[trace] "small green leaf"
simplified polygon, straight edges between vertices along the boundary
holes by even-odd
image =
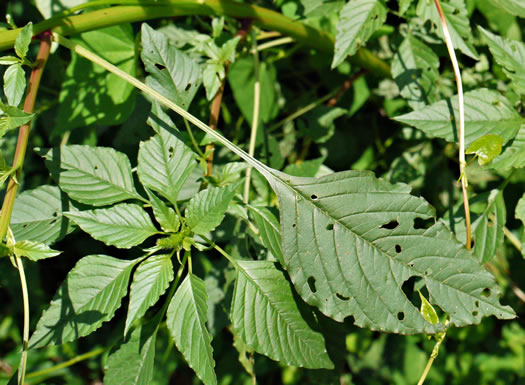
[[[14,249],[14,254],[19,257],[26,257],[33,261],[36,261],[53,257],[58,255],[62,252],[51,249],[47,244],[26,240],[15,242]]]
[[[187,204],[186,213],[187,222],[192,231],[196,234],[206,234],[214,229],[222,222],[229,204],[235,194],[235,190],[230,187],[215,187],[211,186],[195,195]]]
[[[490,162],[497,156],[501,153],[504,140],[501,136],[493,134],[489,134],[483,136],[471,143],[469,147],[466,150],[466,154],[476,154],[478,157],[478,163],[482,166]]]
[[[171,301],[167,311],[167,325],[178,349],[182,353],[188,364],[195,372],[204,384],[209,385],[217,384],[217,379],[214,370],[215,363],[213,357],[213,349],[211,345],[211,337],[206,327],[207,315],[207,296],[205,284],[200,278],[190,273],[186,277],[177,290]]]
[[[149,307],[153,306],[168,287],[174,276],[173,271],[173,267],[170,255],[163,254],[151,256],[139,265],[134,274],[131,286],[129,304],[124,333],[126,335],[134,321],[141,318],[146,312]]]
[[[26,82],[25,73],[23,68],[21,64],[11,64],[6,70],[4,74],[4,93],[7,99],[9,105],[14,106],[18,106],[25,92]]]
[[[76,209],[71,206],[67,197],[57,186],[44,185],[35,189],[22,192],[16,198],[11,219],[11,227],[16,240],[30,240],[47,244],[51,244],[61,239],[75,228],[73,224],[63,215],[63,211],[72,211]]]
[[[158,321],[155,319],[146,325],[142,325],[133,330],[129,338],[126,339],[109,354],[107,361],[107,367],[104,377],[104,385],[149,385],[153,376],[154,369],[155,347],[156,336],[158,329]]]
[[[231,310],[232,325],[236,333],[254,350],[271,358],[289,365],[311,368],[325,368],[330,369],[334,367],[327,353],[323,335],[313,330],[311,326],[314,322],[312,314],[305,308],[301,308],[294,297],[290,283],[282,271],[278,270],[273,262],[265,261],[237,261],[235,265],[237,272]]]
[[[520,199],[517,204],[515,211],[515,218],[521,220],[522,223],[525,224],[525,193]]]
[[[126,155],[111,148],[103,147],[93,147],[82,145],[72,145],[51,149],[44,155],[47,165],[55,179],[57,179],[61,189],[73,199],[83,203],[95,206],[103,206],[129,199],[141,199],[134,186],[130,162]]]
[[[50,305],[43,313],[29,342],[29,348],[33,349],[45,346],[62,344],[66,342],[75,340],[91,333],[101,326],[103,322],[110,320],[120,306],[122,298],[126,295],[130,274],[133,267],[140,259],[128,261],[119,259],[104,255],[90,255],[81,259],[68,274],[65,281],[60,287]]]
[[[31,113],[27,113],[21,109],[13,106],[7,106],[0,103],[0,108],[3,113],[0,117],[0,137],[4,135],[8,131],[19,127],[30,122],[34,118],[35,114]]]
[[[180,221],[178,216],[173,209],[169,208],[166,204],[153,193],[147,190],[146,190],[148,194],[155,218],[165,232],[177,232],[180,226]]]
[[[359,48],[364,46],[367,41],[378,28],[382,26],[386,19],[387,13],[387,9],[380,0],[352,0],[347,3],[340,12],[337,30],[334,56],[331,67],[334,68],[343,62],[347,56],[352,56]]]
[[[419,290],[418,291],[421,301],[420,313],[422,314],[426,321],[432,324],[436,324],[439,323],[439,318],[434,308],[433,307],[422,294]]]
[[[8,65],[20,63],[20,59],[16,57],[12,56],[2,56],[4,57],[0,57],[0,65]]]
[[[30,22],[24,26],[18,35],[15,41],[15,46],[14,46],[16,54],[22,59],[26,56],[30,42],[31,43],[33,32],[32,23]]]
[[[282,251],[280,228],[279,220],[274,216],[270,210],[264,207],[259,207],[248,205],[250,216],[254,220],[259,231],[260,236],[264,246],[269,249],[274,257],[283,265],[284,261]]]
[[[86,232],[90,234],[93,238],[101,241],[108,245],[115,246],[119,248],[129,248],[140,244],[146,239],[153,235],[157,234],[157,230],[154,226],[147,212],[137,205],[122,203],[111,207],[102,209],[81,211],[64,213],[68,218],[72,220]]]

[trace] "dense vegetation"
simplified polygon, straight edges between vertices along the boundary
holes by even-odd
[[[0,218],[0,384],[278,384],[521,384],[525,377],[524,270],[525,176],[525,44],[522,39],[525,11],[522,0],[269,0],[233,2],[229,0],[27,0],[4,3],[5,21],[0,32],[2,74],[0,179],[5,190]]]

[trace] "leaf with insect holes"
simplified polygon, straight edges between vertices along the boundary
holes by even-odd
[[[173,278],[173,267],[170,255],[163,254],[151,256],[139,265],[134,274],[130,292],[130,298],[124,333],[126,335],[134,321],[142,317],[146,312],[149,307],[153,306],[168,287]]]
[[[424,199],[409,195],[410,187],[402,184],[393,185],[375,177],[371,172],[355,171],[342,172],[319,178],[299,178],[267,170],[267,176],[278,197],[281,213],[281,231],[285,266],[298,292],[306,302],[318,308],[326,315],[340,322],[352,314],[358,326],[377,330],[407,334],[425,333],[430,334],[443,330],[443,324],[429,324],[404,294],[401,288],[404,282],[413,276],[422,278],[435,304],[449,314],[454,325],[461,326],[479,322],[482,316],[494,315],[506,319],[516,317],[512,309],[498,303],[499,290],[495,281],[457,240],[441,221],[427,228],[420,228],[418,221],[434,218],[435,211]],[[484,291],[491,291],[489,296],[483,295]]]
[[[314,322],[313,315],[296,301],[291,286],[283,272],[277,269],[273,262],[265,261],[236,261],[235,265],[237,274],[231,309],[231,318],[233,328],[243,341],[257,352],[288,365],[299,366],[309,368],[333,368],[333,364],[328,356],[322,334],[313,330],[311,326]]]
[[[26,257],[32,261],[36,261],[49,258],[54,257],[60,254],[62,252],[51,249],[50,247],[43,243],[26,240],[24,240],[15,243],[13,251],[17,257]]]
[[[122,298],[126,295],[129,278],[133,266],[141,259],[131,260],[122,260],[104,255],[90,255],[80,259],[69,273],[55,295],[49,306],[43,313],[29,342],[29,348],[33,349],[45,346],[62,344],[90,334],[101,326],[103,322],[110,320],[120,306]]]
[[[25,72],[21,64],[13,64],[6,69],[4,73],[4,93],[7,99],[8,104],[15,107],[19,105],[25,92],[26,84]]]
[[[464,93],[465,117],[465,147],[469,145],[483,135],[491,134],[498,135],[504,139],[504,143],[514,138],[521,125],[525,123],[525,119],[516,112],[509,101],[497,91],[482,88]],[[455,96],[449,99],[442,100],[420,109],[394,118],[394,120],[410,125],[422,131],[429,137],[437,137],[452,142],[458,142],[457,126],[459,118],[458,103],[458,98]]]
[[[140,244],[146,239],[158,233],[146,211],[138,205],[122,203],[111,207],[101,209],[70,212],[65,213],[65,215],[95,239],[103,242],[108,245],[114,246],[120,248],[130,248]]]
[[[24,191],[16,197],[11,218],[10,225],[17,241],[28,240],[47,244],[51,244],[61,239],[70,232],[74,230],[75,226],[63,215],[63,211],[73,211],[76,209],[71,206],[67,196],[63,193],[56,186],[44,185],[31,190]]]
[[[182,353],[185,359],[203,383],[207,385],[213,384],[217,384],[217,380],[214,369],[215,363],[213,356],[213,349],[211,343],[212,339],[206,327],[207,315],[207,296],[205,284],[200,278],[190,273],[188,274],[175,293],[171,301],[167,311],[167,326],[179,351]]]
[[[171,44],[166,35],[151,28],[148,24],[144,23],[141,28],[142,46],[141,58],[149,75],[146,79],[146,84],[185,109],[187,110],[196,93],[202,81],[201,68],[194,60]]]
[[[174,204],[176,204],[178,196],[183,186],[197,164],[192,151],[179,137],[179,133],[172,122],[168,115],[163,111],[158,103],[154,103],[152,107],[152,111],[147,123],[158,133],[145,142],[141,142],[138,157],[137,173],[143,185],[157,192]]]
[[[44,155],[47,165],[52,175],[58,182],[61,189],[69,195],[69,197],[82,203],[97,206],[103,206],[129,199],[141,199],[134,186],[130,162],[126,155],[111,148],[103,147],[94,147],[82,145],[71,145],[53,148]]]
[[[522,93],[525,93],[525,71],[523,71],[523,64],[525,61],[525,44],[522,42],[503,38],[488,31],[478,26],[488,43],[488,46],[497,63],[501,65],[505,73],[513,83],[510,84]],[[525,2],[524,4],[524,14],[525,12]]]
[[[130,336],[123,341],[115,348],[110,353],[107,360],[107,367],[105,368],[104,381],[104,385],[149,385],[152,379],[154,370],[155,346],[156,336],[158,329],[158,320],[156,318],[150,322],[134,329]]]
[[[27,54],[29,45],[31,41],[33,33],[33,26],[31,22],[25,25],[16,37],[15,44],[14,48],[16,53],[19,57],[23,59]]]
[[[341,64],[347,56],[354,55],[358,48],[364,46],[366,42],[377,29],[382,26],[386,19],[387,13],[387,9],[380,0],[352,0],[345,5],[340,12],[337,24],[337,30],[334,56],[331,67],[334,68]]]
[[[478,163],[482,166],[490,162],[497,156],[501,153],[504,140],[501,136],[493,134],[489,134],[483,136],[471,143],[469,147],[466,150],[466,154],[476,154],[478,157]]]

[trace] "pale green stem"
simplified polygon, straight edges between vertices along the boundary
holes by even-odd
[[[249,148],[248,154],[253,158],[255,151],[255,147],[258,128],[260,105],[260,92],[259,59],[257,47],[257,42],[255,38],[255,33],[252,29],[252,48],[254,63],[254,76],[255,80],[254,87],[254,100],[252,121],[250,137]],[[246,172],[246,178],[244,188],[244,202],[248,204],[249,200],[250,185],[251,179],[252,168],[250,165]]]
[[[191,141],[194,148],[201,158],[203,159],[205,158],[205,154],[203,153],[199,147],[198,143],[196,141],[191,128],[189,124],[187,119],[184,119],[184,122]]]
[[[521,252],[521,247],[522,249],[521,243],[517,237],[505,226],[503,228],[503,232],[504,234],[517,250]]]
[[[440,346],[444,340],[446,335],[446,331],[448,329],[445,329],[445,331],[439,336],[433,349],[429,359],[423,373],[418,382],[417,385],[422,385],[424,382],[432,366],[435,359],[437,358],[439,351]],[[449,323],[449,319],[445,323],[445,327],[448,327]]]
[[[465,172],[466,163],[465,156],[465,138],[464,115],[464,101],[461,74],[451,37],[448,28],[446,19],[439,0],[435,0],[435,4],[439,14],[443,31],[444,38],[454,71],[458,94],[459,114],[458,130],[459,142],[459,159],[460,173],[466,223],[466,246],[468,250],[471,250],[471,224],[469,204],[467,190],[468,183],[467,176]]]
[[[252,49],[252,53],[253,53],[253,49],[258,49],[256,50],[260,52],[266,49],[274,47],[281,45],[288,44],[295,42],[295,40],[289,37],[282,37],[262,44],[257,47]]]
[[[18,384],[23,385],[25,382],[25,376],[27,361],[27,355],[29,336],[29,326],[30,321],[29,316],[29,299],[27,287],[27,283],[24,270],[22,258],[15,256],[17,267],[19,273],[22,291],[23,307],[24,311],[23,334],[23,343],[21,359],[19,367],[18,376]]]

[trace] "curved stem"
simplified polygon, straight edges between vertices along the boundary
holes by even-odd
[[[466,225],[466,246],[468,250],[471,250],[471,224],[469,204],[467,191],[468,183],[465,171],[466,164],[465,155],[464,103],[462,81],[459,66],[450,34],[448,28],[446,19],[439,0],[435,0],[435,4],[439,14],[443,31],[444,38],[454,71],[458,94],[459,114],[458,130],[459,142],[459,159],[460,175],[464,205]]]
[[[18,384],[23,385],[25,382],[25,376],[27,360],[27,354],[29,338],[29,321],[30,323],[29,314],[29,299],[27,287],[27,283],[24,270],[22,258],[16,256],[15,259],[20,278],[22,293],[24,314],[23,331],[23,345],[21,358],[18,375]]]
[[[229,0],[164,0],[160,1],[142,0],[134,2],[128,0],[103,1],[95,1],[98,5],[129,4],[101,9],[79,15],[54,17],[34,25],[33,30],[36,35],[48,30],[67,36],[119,24],[178,16],[197,15],[222,15],[242,19],[251,19],[255,25],[267,30],[276,31],[292,38],[298,42],[326,53],[333,54],[334,46],[334,38],[326,33],[289,18],[277,12],[261,7]],[[361,49],[349,59],[359,67],[368,69],[372,72],[382,77],[391,78],[390,66],[366,49]],[[21,28],[0,33],[0,50],[12,48]]]
[[[422,385],[424,382],[433,364],[438,355],[440,346],[444,340],[446,335],[446,331],[448,329],[445,329],[445,331],[441,334],[439,336],[433,349],[426,366],[417,384],[418,385]],[[449,319],[445,323],[445,327],[448,327],[449,323]]]

